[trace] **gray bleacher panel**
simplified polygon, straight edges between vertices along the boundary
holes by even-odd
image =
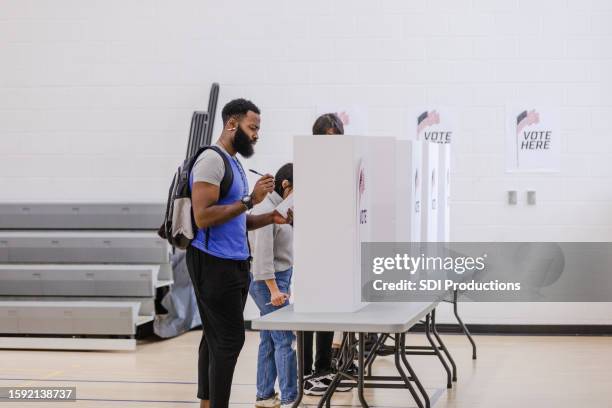
[[[0,301],[23,302],[81,302],[85,301],[106,302],[122,302],[137,303],[139,304],[138,315],[140,317],[147,316],[151,317],[155,315],[155,299],[151,297],[89,297],[85,296],[81,297],[77,296],[66,297],[56,296],[0,296]]]
[[[134,232],[118,231],[0,231],[0,263],[90,263],[164,264],[169,262],[169,254],[170,248],[166,241],[162,239],[153,231]]]
[[[72,301],[68,302],[28,301],[0,301],[0,334],[40,334],[69,335],[134,335],[138,320],[138,312],[139,304],[135,302],[114,302]]]
[[[100,229],[109,230],[157,230],[162,222],[165,211],[165,203],[136,203],[130,204],[112,203],[104,204],[82,203],[69,204],[39,203],[15,203],[13,204],[0,204],[0,229],[26,229],[30,230],[67,229],[96,230]]]
[[[0,349],[33,349],[56,350],[86,350],[90,351],[94,350],[103,351],[132,351],[136,349],[136,340],[133,338],[107,338],[59,337],[44,337],[38,336],[34,337],[30,336],[26,337],[22,336],[8,336],[4,337],[0,336]]]
[[[109,296],[154,297],[157,284],[159,265],[92,265],[82,264],[78,265],[56,264],[6,264],[0,266],[0,295],[7,296]]]

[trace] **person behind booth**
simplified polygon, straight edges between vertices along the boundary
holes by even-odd
[[[236,99],[226,104],[222,111],[223,129],[214,149],[207,149],[198,157],[190,175],[193,216],[198,229],[196,236],[186,253],[186,262],[195,293],[202,322],[203,332],[199,348],[197,397],[201,400],[200,407],[209,408],[228,408],[233,376],[237,360],[245,341],[245,333],[243,313],[250,282],[249,274],[251,257],[247,239],[247,231],[267,226],[273,223],[282,224],[290,221],[274,211],[253,215],[245,213],[274,190],[274,177],[268,174],[258,180],[250,194],[246,175],[242,166],[236,157],[237,153],[247,158],[253,155],[260,125],[260,110],[251,102],[244,99]],[[220,197],[220,187],[227,171],[232,175],[230,188],[224,196]]]
[[[252,278],[249,292],[263,316],[288,305],[293,267],[293,227],[286,224],[281,225],[270,225],[248,233],[253,255]],[[257,364],[257,390],[255,406],[259,408],[271,408],[279,405],[290,407],[297,398],[297,369],[296,354],[292,345],[295,337],[292,331],[271,330],[261,330]],[[274,210],[293,190],[293,163],[287,163],[278,170],[275,177],[275,190],[253,209],[252,214],[264,214]],[[278,377],[281,396],[279,400],[274,387]]]
[[[318,117],[315,121],[313,125],[312,132],[313,135],[344,135],[344,126],[342,121],[336,113],[327,113]]]
[[[304,363],[303,372],[306,379],[304,383],[304,393],[307,395],[323,395],[333,380],[333,371],[332,363],[334,338],[337,348],[342,339],[342,333],[338,333],[334,336],[334,332],[304,332]],[[318,117],[313,124],[312,131],[313,135],[344,135],[344,126],[338,115],[334,113],[327,113]],[[314,357],[314,371],[313,368],[313,341],[316,337],[316,349]],[[336,391],[347,391],[351,388],[343,387],[338,387]]]

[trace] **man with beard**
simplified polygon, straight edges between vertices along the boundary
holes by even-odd
[[[258,180],[251,194],[249,194],[247,178],[243,168],[236,157],[237,153],[247,158],[253,155],[260,125],[260,110],[251,102],[244,99],[237,99],[228,103],[222,110],[223,130],[216,145],[227,158],[233,174],[233,181],[225,197],[220,198],[220,187],[225,171],[225,163],[219,152],[212,149],[205,150],[197,160],[193,168],[190,179],[192,194],[193,215],[198,229],[196,236],[186,255],[187,265],[194,288],[202,321],[203,333],[199,349],[198,374],[198,396],[201,407],[228,408],[233,375],[237,359],[245,340],[243,313],[249,287],[250,253],[247,240],[247,230],[257,229],[273,223],[281,224],[289,222],[274,211],[258,215],[246,215],[247,211],[264,199],[266,195],[274,190],[274,177],[268,174]]]

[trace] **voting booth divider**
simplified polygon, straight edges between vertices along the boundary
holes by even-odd
[[[422,155],[423,170],[422,191],[423,192],[422,199],[423,203],[422,210],[422,225],[421,242],[436,242],[438,239],[438,204],[439,167],[439,145],[434,143],[426,143],[423,144]]]
[[[439,169],[438,198],[438,241],[443,242],[450,242],[450,169],[451,151],[450,144],[439,144],[439,159],[438,163]]]
[[[365,306],[361,299],[361,242],[404,242],[435,241],[447,231],[448,212],[439,211],[441,205],[448,208],[448,180],[450,151],[448,147],[433,143],[387,137],[336,135],[332,137],[307,135],[294,137],[294,207],[296,216],[294,222],[294,308],[296,312],[353,312]],[[444,178],[439,175],[442,167],[445,172]],[[439,182],[444,182],[444,188],[440,188]],[[440,213],[444,213],[444,218],[439,220]],[[439,234],[439,228],[443,227],[443,233]]]
[[[410,140],[398,140],[396,143],[395,158],[396,174],[396,189],[395,193],[396,197],[396,216],[395,227],[396,233],[394,242],[419,242],[421,239],[421,227],[422,219],[421,215],[422,197],[422,189],[421,185],[422,177],[422,146],[423,142]]]
[[[294,270],[295,310],[299,312],[351,312],[362,308],[360,281],[361,242],[393,240],[395,235],[394,219],[395,215],[395,139],[390,137],[330,136],[296,136],[294,140],[294,182],[296,186],[294,194],[294,206],[296,214],[294,225]]]

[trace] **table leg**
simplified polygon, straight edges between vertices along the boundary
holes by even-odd
[[[354,354],[352,350],[353,345],[351,340],[352,338],[352,333],[346,333],[345,332],[340,350],[340,364],[336,365],[337,372],[325,393],[320,400],[317,406],[318,408],[322,408],[324,404],[328,408],[331,406],[331,399],[338,385],[343,379],[342,373],[346,371],[353,361],[353,356]]]
[[[428,395],[424,387],[418,378],[415,372],[407,360],[406,353],[401,352],[401,359],[420,392],[423,396],[425,403],[425,408],[430,408],[430,400]],[[406,337],[405,333],[397,336],[401,339],[400,341],[395,343],[397,344],[396,349],[399,350],[405,350]]]
[[[445,370],[447,374],[447,388],[452,388],[452,376],[451,371],[448,365],[440,352],[438,345],[434,342],[431,336],[431,327],[430,314],[427,314],[425,324],[425,334],[428,341],[432,347],[434,352],[439,359]]]
[[[400,359],[405,359],[405,355],[403,346],[404,342],[402,342],[400,334],[396,334],[395,339],[395,364],[398,371],[405,384],[419,408],[429,408],[429,401],[427,396],[425,393],[424,395],[426,403],[426,407],[424,407],[423,403],[417,394],[414,388],[411,383],[411,380],[414,380],[418,387],[420,383],[410,367],[409,370],[411,378],[407,378],[406,374],[401,366]]]
[[[459,316],[458,311],[458,303],[457,299],[458,297],[458,293],[456,289],[453,293],[453,308],[454,314],[460,326],[470,342],[472,346],[472,359],[475,360],[477,359],[477,348],[475,343],[468,329]]]
[[[303,331],[297,331],[296,341],[297,345],[297,361],[298,383],[297,387],[298,389],[298,395],[291,408],[298,408],[302,401],[304,393],[304,376],[303,372],[304,360]]]
[[[360,332],[358,336],[358,376],[357,380],[358,384],[358,396],[362,407],[367,408],[369,407],[365,399],[364,392],[364,376],[365,366],[364,362],[365,344],[364,333]]]
[[[327,408],[331,407],[331,399],[334,392],[337,387],[337,385],[340,381],[341,379],[340,374],[337,373],[334,377],[328,388],[325,393],[321,398],[318,404],[317,405],[318,408],[322,408],[324,404]]]
[[[448,349],[442,340],[440,336],[437,331],[436,324],[436,309],[433,309],[431,313],[431,317],[432,331],[441,348],[443,352],[446,356],[450,363],[452,368],[452,379],[455,383],[457,380],[457,368],[455,363]]]
[[[372,366],[377,356],[377,353],[379,349],[385,342],[389,335],[385,333],[381,333],[378,338],[376,343],[371,349],[366,359],[365,363],[367,375],[370,376],[372,375]]]

